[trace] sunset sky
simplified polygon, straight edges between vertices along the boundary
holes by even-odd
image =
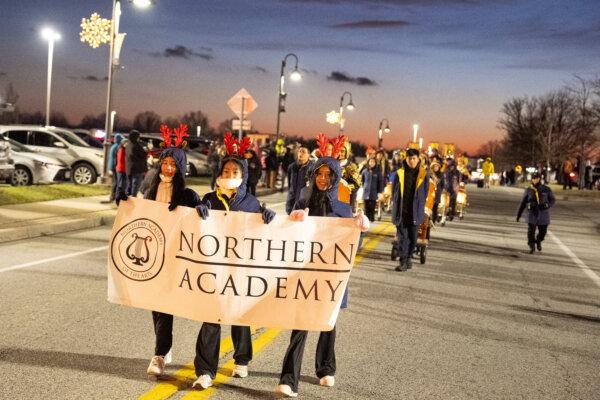
[[[502,104],[512,96],[539,95],[569,83],[575,73],[587,78],[600,73],[600,1],[422,0],[252,0],[243,1],[157,0],[155,6],[143,11],[124,1],[120,31],[128,33],[120,59],[124,68],[117,72],[115,83],[115,106],[118,114],[130,119],[139,111],[152,110],[165,117],[200,109],[207,114],[213,126],[232,115],[225,102],[243,86],[252,94],[260,106],[250,117],[256,129],[273,133],[275,129],[279,67],[283,56],[289,52],[297,53],[304,78],[299,84],[287,80],[287,113],[282,115],[282,132],[310,136],[322,131],[333,136],[337,128],[325,122],[325,113],[338,107],[341,93],[351,91],[356,109],[347,113],[346,132],[350,139],[375,144],[379,120],[388,117],[392,131],[384,137],[384,144],[403,145],[412,135],[412,123],[419,122],[425,141],[454,142],[465,150],[474,150],[483,142],[503,135],[497,126]],[[25,111],[45,110],[47,46],[38,33],[43,26],[52,26],[62,34],[62,40],[55,45],[52,110],[64,112],[71,121],[78,122],[84,114],[100,114],[105,106],[108,46],[94,49],[79,41],[80,21],[94,12],[110,18],[111,0],[88,0],[14,1],[0,0],[0,95],[11,81],[21,96],[17,105]]]

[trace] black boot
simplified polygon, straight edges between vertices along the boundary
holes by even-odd
[[[533,254],[535,250],[534,244],[532,243],[529,244],[530,251],[529,249],[529,254]]]
[[[398,266],[396,266],[395,271],[404,272],[407,270],[407,265],[406,261],[402,260],[400,260],[400,262]]]
[[[413,264],[412,259],[408,259],[406,263],[406,269],[412,269]]]
[[[537,247],[537,250],[541,252],[542,250],[541,240],[540,242],[539,239],[536,243]]]

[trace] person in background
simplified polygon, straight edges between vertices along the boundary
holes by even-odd
[[[300,193],[303,188],[306,187],[308,175],[310,169],[313,162],[310,159],[309,148],[302,146],[297,149],[296,156],[297,160],[290,165],[287,172],[288,178],[288,193],[286,203],[286,213],[290,214],[293,209],[294,205],[299,198]]]
[[[247,181],[248,192],[256,197],[256,188],[262,174],[262,166],[260,160],[254,150],[248,149],[244,154],[244,158],[246,159],[248,166],[248,183]]]
[[[520,219],[524,210],[527,209],[528,217],[527,221],[528,225],[528,230],[527,235],[529,250],[530,254],[534,253],[536,246],[538,251],[542,250],[541,244],[545,237],[550,221],[550,208],[554,206],[555,200],[553,193],[549,187],[541,183],[541,176],[538,172],[534,172],[531,178],[531,185],[526,189],[518,210],[516,219],[517,223]],[[536,228],[538,233],[536,234]]]
[[[397,239],[398,251],[400,263],[395,269],[397,271],[405,271],[412,268],[412,261],[411,257],[414,251],[416,244],[418,226],[422,224],[424,220],[425,207],[429,185],[429,178],[425,167],[421,164],[419,156],[419,150],[410,148],[407,152],[407,156],[402,167],[392,176],[392,194],[393,198],[392,209],[392,223],[397,227]]]
[[[361,177],[363,188],[363,197],[365,208],[365,213],[370,222],[375,221],[375,209],[379,194],[383,192],[384,186],[384,178],[381,174],[381,169],[375,158],[370,158],[367,163],[366,167],[361,171]]]
[[[136,196],[142,183],[147,167],[147,153],[139,142],[140,133],[136,130],[132,130],[129,134],[128,141],[129,142],[126,148],[126,166],[128,185],[128,194],[134,197]],[[181,173],[185,174],[185,170]]]
[[[490,188],[490,183],[491,177],[494,173],[494,165],[490,157],[487,157],[485,161],[482,164],[482,170],[484,177],[484,188]]]

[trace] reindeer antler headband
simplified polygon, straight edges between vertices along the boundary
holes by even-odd
[[[332,146],[332,152],[331,157],[336,158],[339,154],[339,153],[343,146],[347,138],[343,134],[330,140],[322,133],[317,134],[317,142],[322,158],[326,153],[327,147],[330,143]]]
[[[230,132],[226,132],[224,138],[224,143],[226,147],[227,154],[231,157],[237,155],[238,157],[242,157],[246,151],[250,146],[251,142],[248,136],[244,137],[241,141],[236,140],[231,134]]]
[[[169,128],[165,123],[160,126],[161,136],[163,137],[163,141],[160,145],[165,148],[172,147],[176,147],[181,148],[185,147],[188,143],[183,139],[190,136],[187,132],[188,127],[184,124],[180,124],[178,128],[173,129]],[[175,136],[175,141],[173,145],[172,141],[172,137],[173,133]]]

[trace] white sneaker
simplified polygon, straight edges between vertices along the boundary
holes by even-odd
[[[160,376],[164,374],[165,366],[165,364],[164,357],[160,356],[154,356],[151,360],[147,370],[147,374],[150,375],[156,376]]]
[[[209,375],[205,374],[198,377],[196,381],[194,382],[192,386],[193,388],[197,388],[206,389],[212,386],[212,379]]]
[[[168,350],[170,351],[165,355],[164,359],[165,365],[167,365],[171,364],[172,360],[172,350]]]
[[[333,387],[335,383],[335,379],[334,376],[326,375],[328,376],[325,376],[320,379],[320,385],[326,387]]]
[[[294,392],[293,391],[289,385],[281,384],[279,385],[278,385],[275,391],[275,393],[281,396],[286,397],[294,398],[298,396],[298,393]]]
[[[237,377],[244,378],[248,376],[248,367],[244,365],[240,365],[234,364],[234,367],[232,373],[232,377]]]

